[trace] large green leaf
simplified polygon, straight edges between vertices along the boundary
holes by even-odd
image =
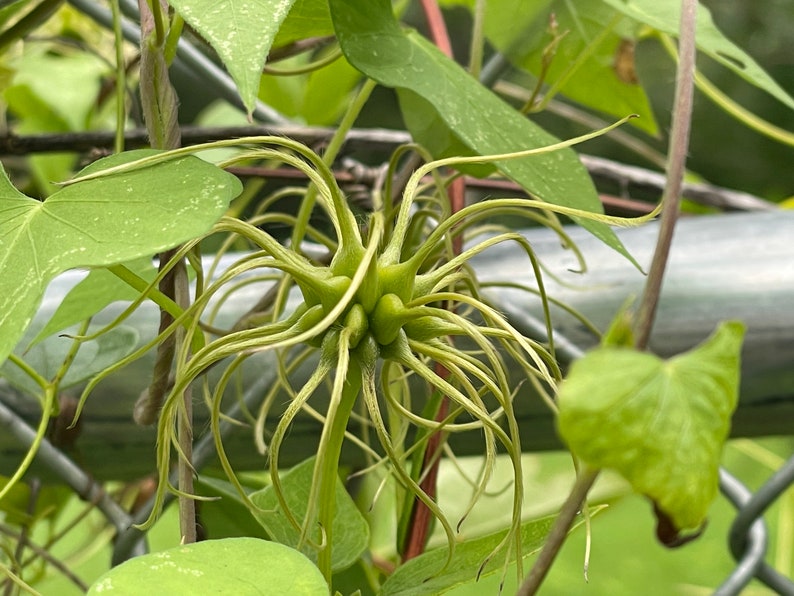
[[[198,542],[144,555],[131,559],[107,572],[92,585],[88,592],[92,596],[109,593],[134,596],[144,593],[184,596],[202,594],[220,594],[257,595],[284,594],[299,596],[316,596],[328,593],[328,587],[318,568],[299,552],[283,545],[254,538],[240,537]]]
[[[481,578],[502,571],[505,557],[495,556],[482,565],[504,538],[507,531],[503,530],[486,536],[465,541],[456,545],[451,562],[444,568],[448,555],[448,547],[434,549],[412,559],[399,567],[383,584],[381,596],[433,596],[444,593],[460,585],[474,582]],[[541,549],[557,516],[548,516],[526,522],[521,527],[522,557],[526,558],[536,553]],[[590,513],[594,515],[607,507],[604,505],[591,508]],[[573,524],[571,531],[579,526],[584,521],[580,519]]]
[[[337,478],[336,491],[336,513],[333,521],[332,570],[337,571],[342,570],[353,564],[367,548],[369,543],[369,526],[346,490],[341,480]],[[252,502],[262,510],[254,513],[256,518],[274,540],[292,546],[297,546],[300,534],[289,521],[279,503],[273,487],[269,486],[250,495]],[[306,514],[313,473],[315,458],[311,457],[281,476],[282,489],[290,511],[301,522]],[[317,561],[317,552],[308,545],[303,547],[303,552],[313,560]],[[319,535],[313,537],[319,540]]]
[[[670,520],[674,535],[668,537],[674,542],[681,531],[700,528],[718,489],[718,469],[722,447],[729,431],[731,414],[736,408],[740,365],[740,351],[744,330],[742,323],[729,322],[721,325],[711,337],[693,350],[667,360],[648,353],[617,347],[599,347],[575,362],[560,389],[558,427],[561,436],[575,454],[593,468],[613,468],[630,482],[635,491],[650,498],[660,515],[660,528]]]
[[[772,79],[754,59],[726,38],[713,22],[710,11],[704,6],[698,3],[696,40],[698,49],[736,73],[747,81],[768,93],[790,108],[794,109],[794,99]],[[607,4],[640,23],[674,36],[678,35],[680,16],[680,2],[676,0],[601,0]]]
[[[30,322],[47,284],[57,274],[72,268],[100,266],[124,262],[170,248],[205,233],[224,212],[232,198],[239,194],[242,185],[236,178],[212,165],[194,157],[184,157],[149,167],[85,181],[62,188],[44,202],[37,201],[17,191],[0,168],[0,362],[4,361]],[[103,159],[82,170],[86,174],[151,154],[151,151],[134,151]]]
[[[582,0],[567,2],[563,0],[531,2],[531,9],[523,8],[521,0],[492,0],[487,3],[485,30],[487,38],[515,64],[536,75],[540,74],[543,50],[552,38],[545,32],[549,14],[554,14],[561,38],[545,76],[545,83],[570,98],[587,106],[619,118],[633,112],[641,117],[631,123],[651,134],[656,134],[657,126],[647,96],[633,74],[633,44],[639,25],[635,22],[625,18],[599,0]]]
[[[505,153],[553,144],[558,140],[534,124],[488,90],[416,32],[404,32],[395,20],[388,0],[330,0],[329,4],[337,35],[343,51],[350,62],[368,76],[387,86],[410,90],[430,104],[452,132],[476,154],[484,155]],[[572,150],[562,150],[555,153],[497,163],[499,169],[526,189],[546,201],[592,212],[602,212],[601,204],[588,174]],[[579,223],[614,249],[627,254],[621,242],[607,225],[580,218]]]
[[[173,0],[171,3],[181,16],[207,40],[219,56],[237,85],[244,104],[250,113],[254,109],[261,75],[269,50],[282,23],[286,18],[295,0]]]

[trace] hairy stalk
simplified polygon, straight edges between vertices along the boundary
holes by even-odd
[[[681,55],[677,71],[672,128],[668,151],[667,182],[662,198],[662,210],[659,236],[635,325],[636,349],[646,350],[651,333],[680,204],[680,193],[684,174],[692,111],[696,48],[695,41],[697,0],[681,0],[680,43]],[[530,573],[517,592],[518,596],[530,596],[536,593],[549,570],[561,547],[577,513],[598,476],[599,470],[581,469],[573,489],[565,503]]]
[[[141,15],[141,79],[140,90],[145,122],[152,146],[161,149],[177,149],[181,143],[177,118],[178,100],[169,77],[165,53],[167,30],[167,6],[159,0],[139,0]],[[192,459],[193,439],[192,392],[189,385],[184,388],[177,426],[178,459],[179,523],[182,544],[196,542],[196,511],[193,497],[193,470]],[[136,405],[136,412],[145,414],[138,422],[149,425],[155,421],[172,384],[171,370],[177,350],[190,339],[181,325],[158,345],[154,376],[148,389]],[[171,270],[167,269],[179,249],[178,247],[159,254],[161,271],[167,271],[160,283],[160,291],[172,299],[184,311],[190,306],[189,283],[184,258],[177,259]],[[161,310],[160,334],[176,321],[167,310]]]

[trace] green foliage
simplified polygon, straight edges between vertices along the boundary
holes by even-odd
[[[337,127],[322,154],[282,135],[229,139],[165,153],[133,151],[98,160],[64,188],[50,182],[69,177],[74,155],[28,159],[28,172],[47,200],[40,202],[18,191],[3,171],[0,186],[0,371],[13,385],[41,398],[43,411],[34,442],[14,476],[0,483],[5,520],[25,528],[50,514],[41,503],[62,504],[48,494],[27,514],[35,490],[19,481],[48,430],[61,390],[89,379],[80,406],[101,380],[158,346],[157,370],[166,387],[157,427],[158,482],[147,527],[153,525],[169,491],[182,496],[193,489],[170,484],[174,459],[186,459],[192,436],[183,423],[187,404],[201,401],[209,408],[209,430],[226,480],[200,479],[201,498],[222,497],[201,507],[219,539],[156,552],[117,566],[96,582],[90,592],[140,593],[143,583],[157,593],[327,593],[341,574],[385,594],[437,594],[517,566],[544,544],[555,517],[524,518],[524,458],[515,407],[518,388],[528,385],[558,413],[559,432],[587,468],[614,468],[656,505],[661,538],[673,544],[702,526],[717,486],[717,466],[737,397],[742,324],[726,323],[699,348],[667,360],[633,349],[632,321],[622,312],[598,348],[574,364],[559,390],[562,374],[551,343],[521,333],[488,303],[469,262],[498,243],[512,242],[534,273],[548,333],[554,328],[542,279],[546,271],[525,236],[492,223],[509,218],[548,226],[569,243],[557,216],[569,217],[631,260],[611,226],[640,225],[656,214],[630,220],[604,215],[596,189],[572,147],[616,128],[632,112],[643,117],[636,125],[651,134],[659,131],[633,65],[633,43],[655,31],[662,40],[678,32],[678,2],[638,0],[508,0],[444,2],[468,6],[490,44],[536,78],[543,100],[516,110],[393,14],[405,5],[382,0],[172,0],[173,12],[157,1],[143,13],[139,94],[153,146],[178,145],[177,96],[168,72],[183,19],[212,48],[231,75],[250,115],[258,99],[297,120]],[[65,49],[56,41],[24,41],[14,81],[3,92],[16,132],[83,130],[101,121],[111,89],[118,95],[117,133],[127,126],[124,48],[117,44],[118,80],[110,81],[106,63],[81,50]],[[419,147],[401,148],[375,177],[364,208],[353,205],[339,179],[339,149],[377,83],[396,90],[401,116]],[[268,456],[270,484],[253,492],[225,452],[226,407],[239,391],[250,357],[273,351],[274,381],[256,410],[242,409],[260,453]],[[434,491],[431,441],[463,433],[482,446],[479,470],[465,477],[467,500],[449,508]],[[609,127],[562,142],[525,116],[558,94],[621,120]],[[794,102],[751,58],[722,35],[701,6],[697,41],[700,50],[788,106]],[[395,487],[394,505],[385,520],[361,513],[376,504],[353,500],[340,479],[340,459],[345,442],[363,451],[370,465],[362,474]],[[153,341],[135,350],[139,334],[117,320],[104,328],[89,327],[88,319],[113,301],[133,302],[130,312],[148,297],[169,313]],[[453,195],[454,171],[482,176],[499,171],[526,189],[531,198],[495,198],[465,205],[465,197]],[[91,269],[31,340],[30,321],[50,279],[75,267]],[[499,450],[508,473],[503,501],[486,537],[460,530],[480,499],[492,491]],[[317,456],[283,472],[279,456],[291,447],[293,423],[307,413],[322,423]],[[218,309],[254,280],[270,283],[266,294],[234,323],[218,322]],[[274,188],[258,178],[242,184],[222,168],[253,165],[301,179],[300,187]],[[232,245],[250,250],[223,269],[203,270],[198,246],[223,252]],[[397,565],[410,540],[422,541],[434,522],[446,545]],[[187,256],[196,281],[194,290],[163,282]],[[395,546],[377,554],[370,527],[398,525]],[[34,577],[4,544],[10,577]],[[271,46],[292,57],[262,74]],[[111,38],[78,40],[104,58]],[[178,254],[155,272],[152,256],[170,248]],[[403,156],[412,149],[421,158],[408,169]],[[288,232],[290,243],[274,238],[273,225]],[[57,332],[78,327],[77,337],[53,337]],[[316,241],[327,254],[311,251],[305,240]],[[80,37],[65,24],[60,35]],[[420,507],[430,521],[420,528]],[[398,565],[386,579],[381,568]]]
[[[448,548],[440,548],[429,551],[407,562],[396,570],[382,586],[381,596],[432,596],[444,593],[460,585],[469,584],[496,573],[502,569],[503,561],[489,556],[505,537],[505,531],[500,531],[492,534],[467,540],[456,547],[450,559]],[[521,555],[526,558],[540,550],[556,516],[546,516],[521,524]],[[593,516],[605,507],[596,507],[589,513]],[[584,522],[579,520],[572,529],[573,530]]]
[[[633,113],[640,116],[633,124],[651,134],[656,134],[658,130],[648,99],[634,69],[633,44],[639,29],[638,23],[617,17],[618,13],[600,0],[539,2],[518,2],[514,0],[498,0],[487,4],[485,30],[488,39],[517,65],[543,80],[549,87],[545,100],[551,99],[558,92],[578,102],[615,117]],[[542,26],[552,13],[556,22],[556,29],[552,31]]]
[[[707,341],[690,351],[665,361],[654,355],[620,347],[604,347],[596,349],[574,363],[559,392],[558,430],[573,453],[591,467],[615,469],[630,482],[635,491],[650,498],[661,513],[670,518],[675,533],[701,528],[718,488],[718,468],[723,445],[728,435],[731,414],[736,407],[739,383],[739,356],[744,330],[742,323],[730,322],[722,325]]]
[[[725,37],[714,24],[709,9],[698,3],[696,38],[698,49],[758,88],[765,91],[790,108],[794,109],[794,99],[749,55]],[[680,2],[660,2],[653,0],[602,0],[612,7],[638,22],[670,35],[677,35],[680,18]]]
[[[337,573],[355,563],[369,545],[369,528],[366,521],[347,492],[341,479],[337,478],[335,486],[336,511],[333,520],[332,570]],[[283,544],[299,549],[310,559],[317,561],[317,549],[305,543],[301,546],[301,532],[293,526],[272,486],[268,487],[250,495],[251,502],[260,509],[253,516],[267,531],[271,538]],[[285,503],[295,518],[302,519],[306,516],[310,502],[311,489],[316,458],[312,457],[281,475],[281,488]],[[319,543],[322,537],[319,532],[314,538]]]
[[[460,67],[417,33],[404,33],[392,15],[390,3],[386,0],[330,0],[329,4],[340,44],[349,61],[368,76],[387,86],[410,90],[432,105],[437,115],[461,142],[477,155],[490,155],[514,152],[529,147],[540,147],[554,144],[557,140],[517,112],[476,81]],[[565,150],[548,156],[538,156],[496,164],[502,172],[545,201],[599,214],[602,208],[590,178],[573,152]],[[604,242],[628,256],[623,246],[609,227],[597,221],[574,218]],[[437,126],[428,126],[435,134]],[[420,133],[420,141],[429,136]],[[436,156],[445,155],[446,149]]]
[[[27,197],[15,189],[3,172],[0,181],[0,253],[0,360],[5,360],[27,327],[49,281],[58,274],[72,268],[115,264],[151,254],[191,239],[208,230],[240,190],[239,181],[196,157],[186,157],[153,168],[130,172],[121,177],[101,177],[64,187],[43,203]],[[131,152],[101,160],[84,169],[81,174],[96,174],[107,168],[149,154],[144,152]]]
[[[344,59],[337,59],[324,68],[314,69],[307,73],[288,76],[267,74],[261,77],[259,98],[286,116],[299,118],[312,125],[333,125],[348,105],[352,91],[361,80],[361,73],[355,69]],[[309,57],[301,55],[283,63],[284,70],[306,68]]]
[[[204,593],[265,594],[293,594],[297,596],[316,596],[327,593],[328,587],[316,567],[298,551],[276,543],[251,538],[242,537],[207,541],[181,546],[134,558],[112,569],[93,584],[87,594],[92,595],[109,593],[132,596],[140,594],[143,582],[151,592],[177,596]]]

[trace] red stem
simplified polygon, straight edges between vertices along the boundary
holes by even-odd
[[[435,0],[421,0],[421,5],[425,15],[431,38],[435,45],[447,56],[453,58],[451,43],[441,10]]]
[[[404,550],[401,558],[406,561],[423,553],[425,549],[433,518],[430,510],[421,500],[415,499],[412,515]],[[444,436],[443,432],[435,432],[428,439],[423,460],[421,475],[425,477],[420,484],[421,489],[432,499],[436,498],[438,472],[441,458],[439,452]],[[466,185],[463,177],[458,177],[452,181],[448,191],[452,213],[462,210],[465,204],[465,193]],[[434,421],[441,422],[447,417],[449,410],[449,398],[445,396],[441,399]],[[463,244],[462,235],[458,234],[453,237],[453,252],[457,255],[462,252]],[[437,375],[446,380],[449,376],[448,370],[436,361],[434,369]],[[446,309],[454,308],[451,304],[445,304]]]
[[[402,557],[403,562],[424,553],[433,519],[430,509],[419,499],[415,499],[409,528]],[[430,498],[435,500],[437,492],[437,481],[440,459],[437,455],[442,443],[443,432],[437,432],[429,436],[422,464],[422,473],[424,477],[419,486]],[[435,421],[443,420],[447,415],[449,408],[449,401],[446,396],[441,399]],[[450,373],[440,364],[435,363],[435,373],[446,380]]]
[[[402,558],[405,561],[424,553],[433,517],[431,512],[425,504],[416,498]],[[430,498],[435,499],[437,492],[437,480],[440,461],[439,452],[444,436],[443,432],[436,432],[429,437],[424,456],[420,477],[425,476],[419,485]],[[452,59],[452,50],[449,37],[440,8],[435,0],[421,0],[431,37],[436,46],[446,55]],[[456,177],[450,185],[448,191],[452,214],[464,208],[466,183],[464,177]],[[442,421],[447,417],[449,409],[449,399],[445,395],[441,401],[435,417],[436,422]],[[462,252],[463,240],[461,235],[455,235],[453,239],[453,252],[456,256]],[[443,379],[449,378],[449,373],[440,363],[435,363],[435,373]],[[453,308],[448,303],[444,308]]]

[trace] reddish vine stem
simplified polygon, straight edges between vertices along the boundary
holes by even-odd
[[[663,204],[659,235],[635,326],[635,347],[640,350],[646,350],[653,326],[664,274],[670,251],[674,229],[678,217],[692,113],[696,45],[695,41],[697,0],[681,0],[680,37],[680,58],[677,71],[672,128],[670,139],[666,172],[667,182],[662,198]],[[599,470],[582,469],[531,571],[518,590],[517,596],[530,596],[536,594],[552,565],[584,500],[598,477]]]
[[[424,553],[433,520],[432,511],[421,501],[415,498],[407,535],[402,554],[403,562]],[[430,497],[435,499],[437,492],[437,480],[440,462],[439,451],[442,447],[444,438],[444,431],[437,431],[428,438],[422,463],[420,488]],[[451,59],[452,55],[451,44],[441,11],[435,0],[422,0],[421,2],[432,38],[437,47]],[[453,180],[448,189],[451,212],[455,213],[465,207],[465,180],[460,176]],[[443,395],[434,419],[438,423],[447,417],[449,409],[449,398]],[[456,234],[453,238],[453,252],[456,256],[462,252],[462,236]],[[449,373],[440,363],[435,363],[435,373],[443,379],[449,378]],[[448,304],[444,308],[455,308]]]
[[[436,0],[421,0],[421,4],[428,26],[431,38],[436,46],[448,57],[453,58],[451,43],[441,10]]]
[[[696,48],[695,40],[697,0],[682,0],[682,6],[680,40],[680,55],[676,81],[675,106],[669,148],[669,158],[666,169],[667,182],[662,197],[663,206],[658,239],[635,324],[636,348],[642,350],[647,348],[656,315],[664,274],[669,256],[675,227],[679,214],[682,188],[691,126]]]
[[[432,513],[422,501],[415,499],[407,536],[402,554],[403,562],[424,553],[432,522]],[[423,459],[420,475],[423,479],[419,486],[429,496],[435,500],[437,492],[437,480],[439,467],[441,459],[439,452],[442,448],[444,440],[444,431],[437,431],[428,438]],[[465,204],[465,180],[461,177],[457,177],[451,184],[448,190],[452,213],[462,210]],[[442,396],[434,420],[440,422],[447,418],[449,411],[449,400],[448,396]],[[462,234],[454,235],[452,243],[453,252],[456,256],[462,252],[463,242]],[[449,372],[439,363],[434,364],[435,373],[440,377],[446,380],[449,376]],[[451,304],[446,304],[445,308],[449,309],[454,308]]]

